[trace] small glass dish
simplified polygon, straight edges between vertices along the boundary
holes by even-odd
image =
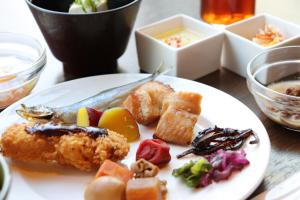
[[[289,46],[287,47],[283,47],[271,49],[263,52],[259,54],[250,61],[247,67],[247,82],[249,90],[253,95],[259,107],[262,111],[265,114],[272,120],[280,124],[285,127],[296,131],[300,131],[300,46]]]
[[[29,36],[21,34],[15,33],[0,33],[0,110],[5,108],[13,103],[26,96],[27,96],[34,87],[46,63],[46,55],[45,48],[35,39]]]
[[[0,155],[0,177],[1,175],[0,184],[0,199],[5,200],[7,198],[8,194],[11,184],[11,177],[9,167],[6,161],[2,155]]]

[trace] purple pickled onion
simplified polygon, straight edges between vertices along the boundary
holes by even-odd
[[[249,164],[249,162],[246,158],[246,152],[245,154],[244,150],[242,150],[238,152],[232,152],[232,154],[230,158],[231,159],[231,163],[235,165],[239,165],[243,168],[245,166]]]
[[[211,184],[212,182],[212,178],[210,173],[206,173],[208,174],[203,174],[205,175],[201,176],[200,181],[200,187],[205,187]]]
[[[207,179],[211,179],[217,182],[223,180],[227,180],[234,171],[238,171],[245,167],[245,166],[249,164],[249,162],[246,157],[246,152],[245,154],[244,150],[238,151],[230,151],[218,150],[216,153],[209,156],[207,158],[211,164],[212,164],[213,168],[209,173],[210,175],[204,178],[203,182],[203,186],[210,181],[206,180]],[[201,180],[200,179],[202,185],[202,178]]]
[[[233,167],[234,166],[230,165],[222,171],[218,170],[213,170],[212,175],[213,180],[217,182],[219,182],[219,181],[228,179],[232,172]]]

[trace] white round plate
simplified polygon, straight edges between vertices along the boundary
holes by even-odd
[[[158,80],[170,85],[177,91],[191,91],[199,93],[203,96],[202,106],[202,112],[195,129],[195,135],[198,130],[216,125],[220,127],[227,127],[241,129],[251,128],[258,134],[260,141],[259,145],[253,145],[247,144],[244,146],[250,165],[244,168],[241,172],[235,173],[228,180],[212,184],[205,188],[195,189],[188,188],[180,179],[172,177],[172,169],[177,168],[188,162],[191,157],[177,160],[175,155],[189,148],[174,145],[170,145],[172,159],[169,165],[160,171],[159,176],[162,179],[167,180],[168,194],[168,199],[175,200],[187,199],[192,200],[204,199],[223,200],[245,199],[255,190],[262,180],[269,161],[270,149],[270,143],[268,135],[263,125],[251,110],[234,98],[223,92],[209,86],[192,81],[173,77],[161,76]],[[78,200],[83,199],[83,194],[85,187],[93,178],[96,172],[90,173],[81,172],[75,169],[67,167],[55,166],[51,166],[43,164],[31,164],[13,161],[9,160],[13,177],[12,186],[8,200],[23,199],[21,200],[58,199],[56,200],[67,199]],[[67,105],[90,96],[110,87],[114,87],[143,78],[145,74],[116,74],[114,75],[107,75],[90,77],[71,81],[63,83],[27,97],[9,107],[0,114],[0,134],[7,127],[15,123],[24,121],[16,115],[15,110],[23,103],[30,105],[44,104],[52,107]],[[129,166],[135,159],[135,154],[139,141],[131,144],[131,149],[129,154],[123,162]],[[151,138],[155,128],[149,128],[140,126],[141,139]],[[194,155],[193,159],[198,158]]]

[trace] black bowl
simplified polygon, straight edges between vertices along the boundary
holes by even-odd
[[[100,74],[111,73],[115,73],[117,69],[117,59],[124,53],[134,24],[141,0],[128,0],[127,4],[123,6],[100,12],[85,14],[68,14],[68,8],[74,0],[26,0],[29,7],[50,48],[55,57],[63,63],[65,74],[68,79]]]

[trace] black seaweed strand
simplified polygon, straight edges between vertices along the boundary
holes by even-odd
[[[259,144],[259,139],[252,129],[240,130],[229,128],[220,128],[216,126],[213,128],[208,128],[200,131],[196,137],[192,142],[192,148],[185,151],[177,156],[177,158],[181,158],[185,156],[193,153],[194,154],[203,156],[214,153],[220,149],[229,150],[236,150],[241,148],[249,137],[253,136],[255,138],[248,143],[253,144]]]

